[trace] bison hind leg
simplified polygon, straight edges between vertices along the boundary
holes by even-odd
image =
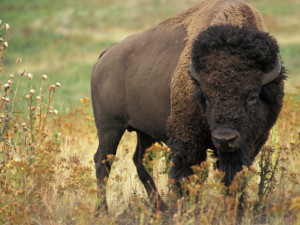
[[[118,121],[108,120],[103,120],[103,122],[97,124],[99,144],[97,151],[94,156],[95,167],[96,169],[97,186],[100,191],[99,198],[101,194],[104,201],[104,206],[107,210],[107,204],[105,198],[105,190],[103,189],[105,180],[109,177],[109,174],[111,169],[111,165],[113,161],[113,157],[116,153],[119,142],[123,135],[126,129],[123,123]],[[101,208],[99,204],[98,210]]]
[[[155,209],[158,209],[162,211],[163,211],[167,210],[167,206],[166,206],[158,192],[154,181],[147,171],[146,170],[143,164],[143,159],[146,149],[150,147],[152,144],[156,142],[156,140],[145,134],[139,131],[137,131],[137,144],[135,152],[133,158],[134,163],[136,167],[139,179],[140,179],[144,186],[148,195],[151,204],[155,206],[154,210]]]

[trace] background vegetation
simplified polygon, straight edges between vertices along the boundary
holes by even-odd
[[[174,200],[172,192],[168,192],[166,175],[162,173],[161,162],[158,155],[152,164],[156,165],[152,171],[161,192],[175,214],[152,213],[152,209],[148,207],[143,188],[137,179],[131,160],[135,142],[135,134],[127,133],[120,143],[117,158],[122,158],[123,164],[119,161],[114,164],[111,179],[107,182],[109,207],[114,217],[103,211],[98,218],[94,218],[96,194],[103,195],[96,190],[92,158],[97,146],[97,141],[90,101],[90,72],[99,55],[105,48],[131,34],[151,26],[176,13],[180,12],[200,1],[192,0],[155,0],[145,1],[131,0],[125,1],[81,0],[1,0],[0,9],[2,48],[4,53],[0,78],[1,87],[0,116],[0,222],[6,224],[47,224],[138,223],[215,224],[236,224],[235,217],[238,213],[237,200],[241,194],[246,194],[244,223],[299,224],[300,216],[299,158],[300,150],[300,112],[299,108],[300,100],[300,2],[296,0],[247,0],[260,11],[271,34],[275,36],[280,44],[282,57],[289,71],[289,78],[286,85],[287,93],[283,110],[268,142],[252,169],[245,171],[231,188],[231,197],[224,198],[225,189],[219,181],[222,175],[212,171],[212,160],[195,169],[197,176],[186,182],[185,188],[192,194],[179,201]],[[157,150],[166,149],[156,144],[151,150],[155,156]],[[14,82],[8,89],[4,88],[8,80]],[[23,67],[28,77],[19,75]],[[194,203],[197,195],[201,198],[200,204]],[[9,24],[9,29],[3,30],[5,22]],[[42,74],[47,74],[47,79],[41,79]],[[29,79],[28,73],[33,73],[33,78]],[[9,47],[2,47],[7,40]]]

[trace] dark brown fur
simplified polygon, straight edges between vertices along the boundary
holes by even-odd
[[[156,188],[153,180],[142,165],[142,161],[146,148],[156,141],[166,141],[172,150],[174,164],[170,175],[178,182],[180,178],[190,175],[192,172],[190,167],[206,159],[206,149],[211,148],[218,159],[218,168],[226,173],[225,183],[229,185],[235,174],[244,165],[249,166],[268,137],[268,132],[278,116],[282,103],[283,91],[284,67],[281,68],[280,77],[263,86],[261,82],[263,74],[274,67],[278,50],[277,42],[267,34],[260,15],[253,7],[237,0],[206,0],[178,15],[172,17],[152,28],[129,37],[111,47],[100,56],[92,71],[92,97],[94,114],[99,137],[99,146],[94,158],[96,166],[96,173],[99,187],[101,187],[104,177],[109,176],[110,167],[109,163],[103,163],[108,154],[115,154],[118,143],[125,130],[135,130],[138,135],[138,142],[133,159],[139,176],[152,202],[156,202]],[[224,153],[215,147],[212,141],[212,132],[217,128],[223,126],[234,129],[241,134],[241,147],[233,154]],[[197,81],[191,78],[188,73],[191,58],[199,77]],[[259,95],[256,106],[247,107],[246,103],[253,92]],[[164,209],[164,205],[159,196],[159,206]]]
[[[194,123],[190,125],[197,134],[185,140],[186,132],[183,139],[181,133],[170,133],[170,139],[168,143],[174,153],[173,161],[175,165],[172,170],[172,177],[178,181],[180,177],[186,176],[192,173],[190,166],[197,164],[206,159],[206,150],[209,148],[214,150],[214,155],[219,159],[218,168],[226,173],[225,184],[230,184],[235,174],[245,166],[251,165],[260,148],[267,138],[270,129],[274,124],[282,106],[283,90],[283,83],[285,70],[282,66],[280,74],[275,80],[268,84],[262,86],[261,82],[263,73],[270,70],[274,67],[279,49],[275,40],[266,33],[244,27],[241,28],[229,25],[219,25],[210,27],[199,35],[193,46],[192,53],[192,61],[200,78],[200,83],[194,79],[196,96],[199,104],[193,113]],[[214,146],[210,137],[211,133],[219,127],[227,127],[237,130],[242,135],[242,147],[235,153],[223,153]],[[256,105],[247,106],[247,100],[254,92],[260,96]]]

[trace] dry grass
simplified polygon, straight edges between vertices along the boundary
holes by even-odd
[[[167,224],[236,224],[239,220],[246,224],[300,224],[300,218],[300,129],[299,112],[300,94],[288,94],[285,98],[284,107],[268,141],[252,167],[239,173],[230,188],[226,188],[221,182],[223,174],[212,169],[214,161],[211,159],[194,168],[195,175],[183,181],[184,197],[180,200],[172,190],[172,182],[168,181],[166,172],[170,165],[164,163],[164,155],[168,154],[167,147],[156,144],[149,149],[148,154],[155,156],[153,161],[145,160],[146,166],[152,174],[170,210],[165,213],[154,211],[149,205],[145,190],[137,177],[132,158],[136,140],[135,133],[126,133],[120,143],[111,175],[107,183],[106,192],[96,190],[96,184],[93,157],[97,147],[97,139],[92,115],[88,110],[91,106],[88,98],[84,98],[67,113],[60,115],[51,107],[55,98],[55,93],[59,91],[59,84],[55,84],[36,76],[32,78],[28,73],[20,71],[11,76],[7,74],[7,84],[1,84],[0,117],[0,220],[2,224]],[[101,205],[105,194],[108,200],[109,212],[101,208],[99,217],[95,217],[97,204]],[[39,80],[41,89],[31,90],[31,79]],[[244,198],[243,205],[244,213],[242,217],[238,205],[241,194]],[[6,51],[4,39],[0,44],[2,55]],[[25,90],[21,92],[18,88],[21,83],[27,83]],[[25,102],[26,108],[20,108],[20,102]],[[21,68],[23,64],[18,60],[17,66]]]

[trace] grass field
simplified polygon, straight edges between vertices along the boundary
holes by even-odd
[[[157,157],[154,162],[153,175],[171,210],[167,214],[153,213],[147,202],[145,191],[138,180],[131,160],[136,140],[135,133],[127,133],[120,143],[117,158],[122,159],[113,164],[113,171],[107,185],[107,196],[111,215],[101,209],[101,217],[95,218],[96,195],[104,195],[96,189],[94,165],[92,159],[97,147],[97,140],[90,99],[90,72],[99,55],[105,48],[131,34],[149,27],[176,13],[180,12],[200,1],[192,0],[140,0],[117,1],[91,0],[82,1],[78,0],[0,0],[0,19],[10,25],[9,29],[0,35],[9,45],[1,63],[0,83],[2,88],[9,78],[10,74],[14,74],[12,92],[1,91],[1,95],[12,99],[7,103],[0,102],[0,223],[7,224],[190,224],[235,224],[235,217],[238,212],[236,199],[244,191],[237,185],[231,187],[232,197],[224,197],[225,188],[218,179],[221,175],[211,169],[213,162],[212,158],[200,168],[195,168],[198,177],[183,186],[193,194],[180,201],[174,200],[173,193],[168,191],[166,174],[161,173],[162,158]],[[300,0],[247,0],[260,11],[271,34],[276,37],[280,45],[282,57],[288,70],[284,108],[266,146],[251,169],[240,174],[240,181],[247,181],[244,224],[300,224],[300,72]],[[19,76],[18,71],[22,68],[34,75],[32,80]],[[156,145],[151,149],[154,153],[166,147]],[[197,194],[201,200],[199,204],[194,201]],[[42,74],[47,74],[48,80],[41,79]],[[206,183],[199,185],[199,179],[205,179]],[[17,57],[22,57],[22,62],[16,63]],[[207,177],[203,171],[209,171]],[[62,85],[55,85],[56,81]]]

